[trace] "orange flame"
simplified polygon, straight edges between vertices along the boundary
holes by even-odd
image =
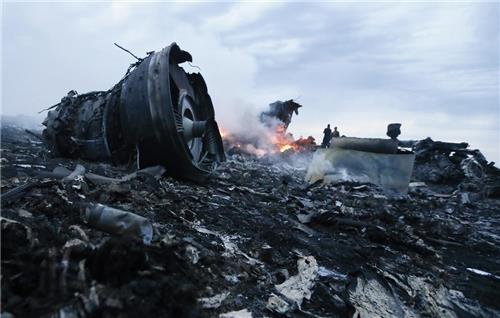
[[[228,135],[228,133],[224,128],[220,127],[219,130],[221,137],[221,138],[225,139],[223,138]]]
[[[286,145],[282,145],[279,150],[281,151],[279,152],[284,152],[290,149],[294,149],[294,147],[293,146],[289,144],[284,144]]]
[[[233,147],[241,149],[241,151],[255,155],[259,157],[270,154],[277,154],[289,151],[299,152],[303,151],[312,145],[315,145],[313,137],[306,138],[302,138],[295,140],[291,134],[286,132],[284,125],[278,125],[268,134],[259,135],[259,142],[266,146],[260,147],[250,141],[246,142],[239,135],[234,134],[223,128],[219,128],[220,133],[225,143]],[[262,138],[267,139],[263,142]]]

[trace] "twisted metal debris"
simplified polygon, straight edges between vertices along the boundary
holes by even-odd
[[[195,181],[202,181],[213,172],[219,163],[225,160],[224,152],[221,138],[215,118],[214,108],[203,77],[198,73],[186,73],[178,64],[193,60],[189,53],[181,49],[174,43],[158,52],[150,52],[147,57],[139,60],[121,81],[108,91],[103,91],[80,94],[72,90],[50,111],[43,123],[46,127],[43,133],[44,141],[55,156],[110,162],[117,164],[136,163],[139,169],[160,164],[166,166],[168,175]]]
[[[206,185],[188,183],[163,175],[158,167],[127,174],[119,167],[70,159],[49,157],[45,146],[26,131],[2,125],[1,188],[2,217],[1,222],[1,306],[2,316],[29,317],[254,317],[500,317],[500,230],[498,214],[500,210],[500,170],[490,164],[481,165],[482,176],[477,174],[473,164],[461,165],[466,154],[480,163],[480,152],[429,140],[414,149],[416,159],[408,194],[403,197],[388,197],[380,188],[368,183],[309,184],[304,181],[305,169],[293,166],[291,154],[281,154],[283,159],[275,162],[243,153],[228,155],[228,160],[217,169]],[[86,207],[96,204],[128,212],[149,220],[153,228],[152,241],[145,245],[138,231],[120,232],[88,219]]]

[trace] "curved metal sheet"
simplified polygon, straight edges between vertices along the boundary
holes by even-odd
[[[330,149],[318,149],[314,155],[307,172],[306,179],[310,184],[322,179],[326,183],[336,183],[348,181],[353,182],[376,184],[389,192],[406,194],[408,190],[408,185],[412,174],[415,156],[413,153],[397,154],[385,154],[353,150],[338,148]]]

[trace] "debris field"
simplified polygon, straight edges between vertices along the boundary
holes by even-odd
[[[330,184],[304,182],[306,168],[295,157],[312,158],[312,152],[287,152],[258,158],[237,149],[227,149],[227,158],[204,184],[182,181],[167,176],[159,166],[140,170],[73,159],[52,158],[36,134],[14,126],[2,125],[1,181],[2,199],[1,234],[2,316],[17,317],[218,317],[498,317],[500,313],[500,210],[498,169],[480,160],[481,156],[464,148],[428,140],[415,149],[416,161],[408,196],[390,196],[374,185],[349,182]],[[97,204],[105,211],[129,212],[121,225],[107,227],[89,218],[89,209]],[[144,227],[125,229],[131,219],[140,219]]]

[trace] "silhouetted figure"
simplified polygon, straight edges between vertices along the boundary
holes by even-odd
[[[323,148],[325,148],[329,147],[330,141],[332,137],[332,131],[330,128],[330,124],[328,124],[326,128],[325,128],[323,132],[324,136],[321,146]]]
[[[337,131],[337,127],[334,127],[334,132],[333,130],[332,137],[335,138],[339,138],[340,136],[340,134],[338,130]]]

